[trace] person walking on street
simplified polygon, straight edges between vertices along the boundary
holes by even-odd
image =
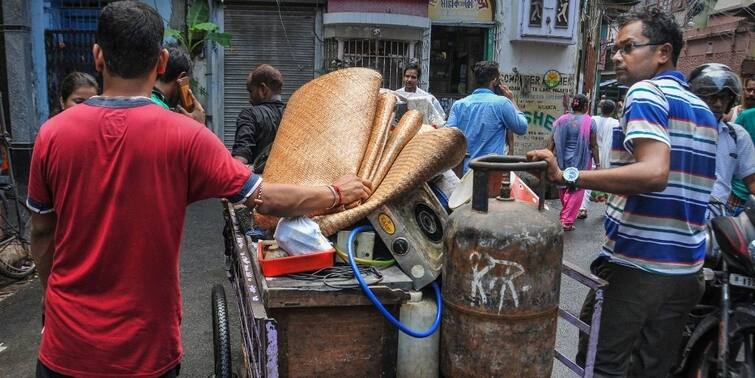
[[[612,193],[606,212],[606,238],[599,256],[591,265],[591,271],[610,283],[605,289],[594,371],[597,376],[665,377],[674,363],[689,312],[702,296],[704,285],[701,269],[705,253],[705,218],[715,177],[718,122],[705,103],[690,92],[683,74],[675,69],[683,43],[683,33],[672,15],[654,7],[620,17],[613,57],[618,81],[629,86],[623,115],[613,137],[611,168],[603,170],[581,171],[572,166],[562,171],[550,150],[529,151],[528,158],[533,161],[542,160],[548,161],[548,178],[556,183]],[[587,323],[591,322],[595,293],[591,291],[584,302],[580,318]],[[587,336],[580,335],[578,362],[584,365],[587,347]]]
[[[251,107],[244,109],[239,113],[236,123],[237,127],[231,154],[238,160],[245,164],[251,164],[256,172],[262,174],[284,112],[285,105],[282,101],[280,95],[283,84],[283,77],[279,70],[267,64],[261,64],[248,74],[246,84],[250,97]]]
[[[190,113],[179,104],[180,100],[180,80],[188,80],[192,71],[190,56],[178,46],[167,46],[166,49],[169,54],[167,65],[164,73],[160,74],[151,93],[151,100],[163,108],[176,111],[203,124],[206,120],[205,112],[201,104],[196,98],[190,90],[190,94],[193,98],[195,106],[191,113]]]
[[[614,128],[618,127],[619,123],[617,119],[613,118],[613,114],[616,109],[616,103],[611,100],[603,99],[598,106],[602,115],[593,117],[596,127],[597,142],[600,159],[599,164],[595,163],[596,168],[605,169],[610,167],[610,157],[612,145],[612,139]],[[595,194],[590,190],[585,190],[584,198],[579,212],[578,219],[583,219],[587,218],[587,209],[591,196]],[[605,194],[598,192],[597,199],[604,198]]]
[[[563,115],[556,120],[553,125],[553,133],[548,148],[555,154],[560,168],[575,167],[581,170],[590,170],[594,164],[599,164],[600,160],[597,143],[597,134],[595,122],[588,113],[589,101],[585,95],[579,94],[572,99],[572,113]],[[564,231],[571,231],[575,228],[573,224],[577,216],[585,194],[583,189],[561,186],[559,192],[562,208],[560,215],[560,220]]]
[[[688,80],[692,92],[705,101],[719,122],[719,136],[716,157],[716,178],[710,200],[708,218],[734,215],[733,210],[727,207],[727,200],[732,194],[731,182],[734,177],[743,180],[748,189],[748,194],[755,194],[755,150],[750,135],[740,126],[723,120],[740,96],[741,88],[738,77],[728,66],[713,63],[701,65],[692,71]]]
[[[744,86],[743,90],[742,103],[733,107],[728,114],[726,120],[729,121],[734,122],[743,111],[750,109],[755,108],[755,76],[750,75],[744,78],[743,86]]]
[[[99,92],[99,86],[95,78],[89,74],[82,72],[73,72],[66,76],[61,83],[59,100],[60,110],[57,112],[61,112],[67,109],[84,102],[91,97],[96,96]]]
[[[403,81],[404,86],[396,90],[395,93],[402,98],[403,102],[415,97],[423,97],[431,104],[423,109],[420,109],[424,116],[424,122],[438,126],[444,126],[446,115],[442,106],[435,96],[419,88],[419,79],[421,76],[421,70],[418,65],[413,63],[408,65],[404,68]]]
[[[734,215],[738,215],[744,211],[745,204],[751,191],[750,184],[736,177],[732,181],[731,186],[732,190],[732,194],[729,198],[727,205],[729,211]],[[742,126],[749,136],[751,141],[755,144],[755,107],[751,107],[739,113],[734,123]],[[745,97],[750,96],[749,86],[745,89]],[[751,79],[749,85],[753,85],[753,80]]]
[[[268,183],[232,157],[218,137],[202,124],[154,104],[149,98],[157,76],[164,73],[169,54],[162,46],[163,20],[153,8],[136,1],[117,1],[104,6],[99,17],[93,51],[95,67],[103,76],[103,93],[50,119],[40,128],[31,162],[27,204],[32,211],[31,250],[36,263],[43,292],[44,323],[37,363],[36,377],[176,377],[183,354],[180,330],[182,307],[179,278],[179,253],[186,206],[192,202],[220,196],[266,213],[289,217],[368,198],[371,184],[349,174],[329,186],[313,187]]]
[[[514,101],[513,93],[500,80],[499,63],[492,61],[483,61],[476,63],[473,70],[477,87],[470,95],[454,103],[451,109],[446,126],[459,128],[467,139],[467,156],[463,163],[463,173],[467,172],[470,159],[492,154],[504,154],[506,150],[506,132],[510,130],[519,135],[526,134],[528,126],[527,120]],[[494,91],[498,91],[503,95],[497,95]]]

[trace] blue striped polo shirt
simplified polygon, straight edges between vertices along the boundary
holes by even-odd
[[[683,75],[676,71],[668,71],[659,74],[652,79],[635,83],[627,93],[624,112],[619,127],[614,129],[611,165],[617,167],[633,163],[633,139],[653,139],[669,145],[671,151],[668,183],[665,191],[631,195],[612,195],[607,207],[605,224],[606,240],[601,252],[614,262],[661,274],[685,274],[697,272],[703,264],[705,237],[704,231],[706,211],[715,179],[716,147],[718,136],[718,123],[705,103],[689,91]]]

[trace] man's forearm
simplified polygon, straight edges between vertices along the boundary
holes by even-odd
[[[668,179],[668,172],[659,167],[658,164],[638,162],[621,167],[601,170],[585,171],[581,171],[576,185],[580,188],[602,191],[604,192],[627,195],[662,191],[665,189]]]
[[[599,149],[596,147],[592,147],[591,150],[594,165],[598,168],[600,167],[601,156],[600,158],[599,154]]]
[[[755,174],[748,176],[743,180],[746,185],[747,186],[750,193],[751,194],[755,195]]]
[[[261,213],[266,214],[287,217],[309,214],[317,210],[322,210],[331,207],[335,201],[332,191],[325,186],[314,186],[310,187],[275,183],[263,183],[262,204],[257,206],[257,211]]]

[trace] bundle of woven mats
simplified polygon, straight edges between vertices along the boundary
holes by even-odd
[[[463,160],[466,149],[466,141],[462,133],[456,128],[434,129],[422,128],[423,114],[409,110],[399,121],[395,128],[391,129],[396,99],[391,93],[380,94],[381,75],[374,70],[363,68],[349,68],[336,71],[315,79],[304,85],[290,97],[262,177],[267,182],[312,185],[328,185],[345,174],[355,174],[372,182],[373,192],[369,199],[353,208],[335,213],[320,213],[310,214],[327,237],[354,224],[382,205],[403,196],[438,174],[455,166]],[[255,214],[255,223],[263,228],[273,229],[278,219],[271,216]]]

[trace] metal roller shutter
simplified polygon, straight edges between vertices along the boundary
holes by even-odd
[[[277,7],[245,4],[228,4],[224,11],[224,23],[225,31],[232,34],[232,48],[226,50],[224,61],[224,140],[227,147],[232,146],[235,135],[237,116],[242,109],[250,106],[245,83],[248,73],[259,64],[269,64],[281,71],[284,81],[282,92],[283,102],[287,101],[291,94],[302,85],[314,78],[315,40],[315,22],[316,8],[282,6],[280,16]],[[280,19],[285,25],[285,33]]]

